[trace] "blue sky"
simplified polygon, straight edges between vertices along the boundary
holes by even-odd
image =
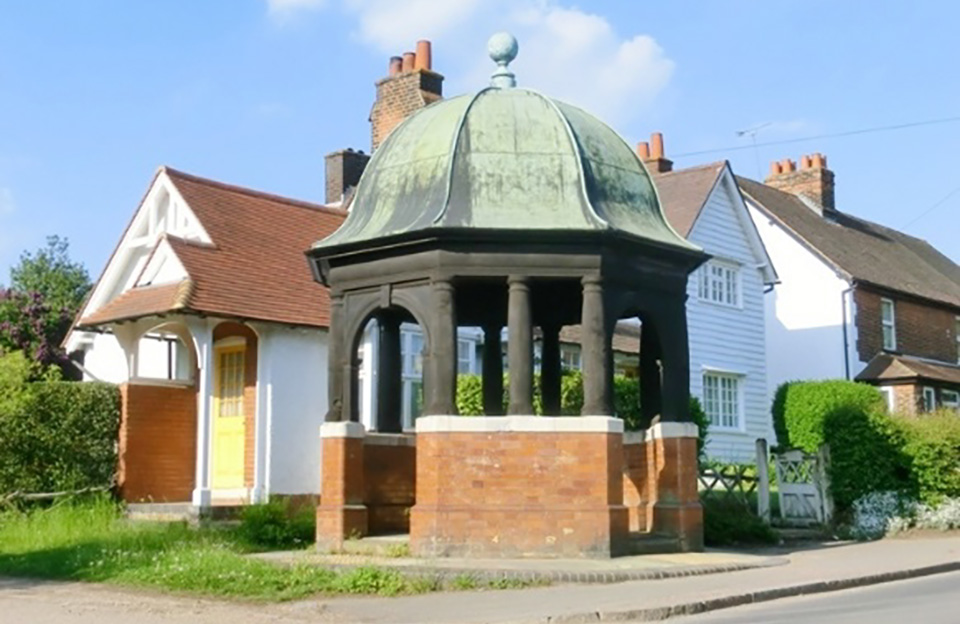
[[[773,160],[821,150],[836,174],[838,208],[900,229],[960,187],[960,122],[687,157],[678,154],[750,144],[735,132],[768,123],[756,136],[761,143],[960,115],[960,82],[957,78],[959,2],[679,2],[522,0],[168,0],[162,3],[121,0],[0,0],[0,283],[22,250],[39,247],[49,233],[69,236],[74,255],[98,275],[159,164],[167,164],[192,173],[304,199],[323,200],[323,154],[346,146],[369,150],[368,114],[374,93],[373,82],[385,74],[388,57],[412,48],[419,37],[434,40],[434,68],[444,74],[447,95],[483,87],[492,65],[485,55],[485,41],[494,30],[509,29],[520,39],[520,54],[513,66],[520,83],[583,106],[607,120],[631,143],[663,130],[667,152],[680,168],[728,157],[737,173],[756,178]],[[907,229],[960,262],[960,195],[958,191]]]

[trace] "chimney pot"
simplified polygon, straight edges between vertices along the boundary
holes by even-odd
[[[639,157],[643,160],[650,159],[650,147],[648,142],[639,142],[636,146],[636,152]]]
[[[651,133],[650,147],[651,145],[651,157],[657,159],[664,158],[664,152],[663,135],[659,132]]]
[[[406,73],[407,72],[413,71],[416,63],[416,54],[413,52],[405,52],[402,57],[402,72]]]
[[[780,162],[782,173],[788,173],[796,170],[796,163],[788,158],[784,159]]]
[[[801,170],[806,170],[812,168],[812,157],[809,155],[804,155],[801,157],[800,166]]]
[[[776,161],[772,161],[770,168],[770,177],[778,175],[782,172],[781,164]]]
[[[400,73],[402,69],[402,58],[398,56],[393,56],[389,58],[388,71],[388,76],[394,76]]]
[[[415,69],[419,69],[432,70],[432,46],[430,40],[421,40],[417,42],[415,58]]]

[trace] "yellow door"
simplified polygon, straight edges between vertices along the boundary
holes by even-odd
[[[214,417],[213,434],[213,474],[212,485],[214,489],[238,489],[244,487],[244,455],[245,423],[243,405],[244,375],[245,367],[245,346],[217,348],[215,354],[216,358],[213,413]]]

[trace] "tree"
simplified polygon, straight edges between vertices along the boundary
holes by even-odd
[[[69,243],[67,239],[55,235],[48,237],[46,247],[39,249],[35,253],[25,252],[21,255],[19,264],[10,270],[11,290],[25,294],[40,293],[44,303],[52,310],[67,309],[72,315],[78,311],[91,286],[89,275],[82,263],[72,261],[69,257]]]
[[[70,260],[68,252],[68,240],[55,236],[47,238],[47,245],[34,253],[25,252],[21,257],[19,264],[11,269],[11,286],[8,290],[0,287],[0,353],[22,351],[27,358],[44,366],[59,365],[70,377],[74,371],[66,369],[68,358],[61,345],[91,285],[87,271],[82,264]]]

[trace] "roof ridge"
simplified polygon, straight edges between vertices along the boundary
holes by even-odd
[[[662,177],[666,177],[674,174],[691,172],[701,170],[716,168],[722,168],[727,162],[727,160],[721,160],[680,169],[673,169],[669,171],[660,173],[653,173],[653,178]]]
[[[228,191],[278,202],[297,207],[331,213],[340,216],[346,215],[346,211],[323,204],[292,198],[277,194],[199,176],[192,174],[164,165],[160,169],[172,177],[178,177],[182,179]]]

